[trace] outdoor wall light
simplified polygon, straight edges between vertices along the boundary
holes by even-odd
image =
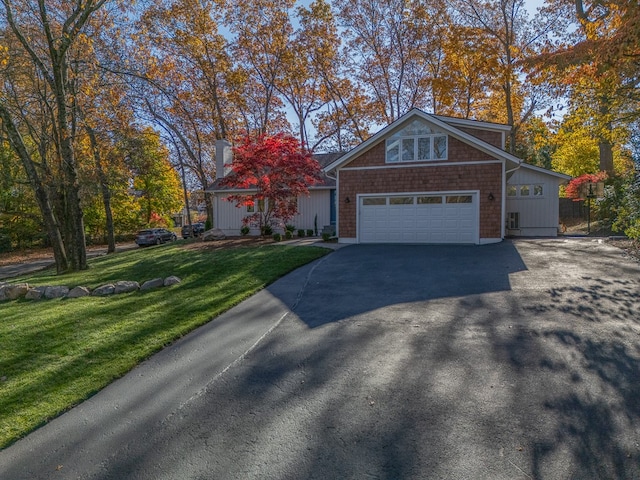
[[[488,196],[488,200],[493,201],[495,198],[493,194],[493,193],[490,192]]]
[[[347,196],[345,199],[345,203],[348,203],[346,204],[350,203],[350,198]]]

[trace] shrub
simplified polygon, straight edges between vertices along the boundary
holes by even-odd
[[[240,230],[241,235],[244,236],[249,235],[247,234],[251,231],[250,230],[249,226],[245,225],[243,225]]]
[[[285,233],[285,238],[287,239],[291,239],[293,238],[293,234],[292,231],[288,230],[286,230]]]
[[[269,236],[273,234],[273,230],[272,226],[267,224],[262,227],[262,235],[265,236]]]
[[[4,253],[12,251],[12,244],[10,236],[2,233],[0,233],[0,253]]]
[[[311,237],[314,236],[314,232],[313,229],[307,229],[306,231],[306,235],[307,237]]]
[[[331,238],[331,235],[332,234],[324,232],[326,233],[322,233],[322,238],[324,242],[328,242]]]
[[[298,229],[298,237],[302,238],[303,237],[305,236],[305,230],[303,229]]]
[[[207,231],[211,230],[212,226],[212,224],[211,220],[207,219],[205,222],[205,231]]]
[[[273,234],[273,240],[276,242],[280,242],[282,239],[282,237],[280,233],[277,233]]]
[[[622,231],[630,238],[636,240],[640,240],[640,174],[638,174],[634,180],[628,185],[624,192],[622,201],[618,211],[618,216],[612,228],[616,231]]]
[[[285,227],[285,231],[291,232],[292,233],[294,232],[296,228],[295,226],[290,224],[286,224]]]

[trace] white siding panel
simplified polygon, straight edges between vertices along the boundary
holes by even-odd
[[[303,196],[298,199],[298,214],[289,222],[297,227],[295,229],[314,229],[314,219],[317,213],[318,228],[320,232],[324,226],[330,224],[330,190],[311,190],[309,196]],[[246,216],[251,214],[246,212],[246,207],[236,207],[234,202],[225,200],[226,195],[217,193],[214,197],[214,227],[220,229],[228,236],[239,236],[242,225],[242,220]],[[252,228],[249,235],[258,235],[259,232],[257,228]]]
[[[314,219],[317,214],[317,226],[320,233],[325,225],[330,225],[330,189],[324,190],[311,190],[309,196],[303,196],[298,198],[298,215],[290,221],[297,229],[314,229]]]
[[[524,236],[556,236],[559,219],[559,209],[558,190],[561,179],[525,168],[521,168],[515,172],[507,182],[507,185],[531,185],[542,184],[544,189],[544,195],[540,197],[534,196],[532,190],[528,197],[506,197],[506,207],[507,219],[510,212],[518,212],[520,226],[519,230],[507,230],[507,235]]]
[[[236,236],[240,235],[240,229],[242,226],[242,218],[247,215],[246,211],[246,207],[236,207],[234,202],[225,200],[225,195],[216,194],[214,198],[214,219],[213,223],[215,228],[221,229],[227,236]]]

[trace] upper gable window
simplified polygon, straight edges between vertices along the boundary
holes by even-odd
[[[401,130],[395,133],[386,140],[386,162],[388,163],[441,160],[447,160],[447,135],[441,132],[434,131],[427,123],[417,119],[414,120]]]

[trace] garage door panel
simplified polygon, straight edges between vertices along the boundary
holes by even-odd
[[[447,195],[428,194],[430,195],[398,195],[378,196],[367,201],[361,199],[359,207],[359,242],[366,243],[475,243],[477,239],[478,220],[475,194]]]

